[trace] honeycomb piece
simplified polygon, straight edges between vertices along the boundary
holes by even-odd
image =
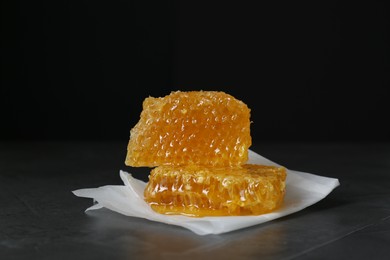
[[[220,91],[175,91],[164,97],[158,98],[149,97],[144,100],[139,122],[131,129],[125,164],[134,167],[153,167],[163,165],[185,165],[192,164],[208,166],[237,166],[245,163],[248,158],[248,149],[251,145],[250,126],[250,110],[246,104],[230,95]]]
[[[195,165],[183,166],[161,166],[152,170],[149,177],[149,181],[144,191],[145,200],[151,207],[154,211],[164,214],[178,214],[195,217],[212,216],[227,216],[258,215],[270,212],[278,208],[282,204],[285,193],[285,189],[286,169],[282,167],[266,166],[262,165],[246,164],[241,167],[200,167]]]

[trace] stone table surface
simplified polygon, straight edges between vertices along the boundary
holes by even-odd
[[[106,209],[84,213],[85,209],[92,205],[92,199],[78,198],[70,191],[83,188],[93,188],[106,185],[122,185],[118,170],[125,170],[132,173],[134,177],[147,181],[148,168],[131,168],[124,165],[127,142],[0,142],[0,259],[206,259],[390,259],[390,143],[296,143],[275,143],[269,142],[252,145],[251,149],[269,159],[291,169],[339,179],[341,185],[319,202],[299,212],[256,226],[219,235],[200,236],[184,228],[126,216]]]

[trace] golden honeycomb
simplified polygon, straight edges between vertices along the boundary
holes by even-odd
[[[197,165],[223,167],[221,166],[238,166],[244,164],[248,158],[248,149],[251,145],[250,124],[250,110],[245,103],[221,91],[175,91],[164,97],[157,98],[149,97],[144,100],[139,122],[131,129],[125,164],[134,167],[153,167],[163,165]]]
[[[161,166],[153,169],[149,177],[149,181],[144,191],[145,200],[151,207],[155,211],[164,214],[180,214],[194,217],[213,216],[228,216],[257,215],[270,212],[278,208],[282,204],[285,193],[286,168],[282,167],[246,164],[241,167],[201,167],[196,165],[178,166]]]

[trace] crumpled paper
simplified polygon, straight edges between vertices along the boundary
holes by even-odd
[[[271,213],[255,216],[239,216],[205,217],[197,218],[178,215],[165,215],[154,212],[143,199],[143,194],[146,183],[131,176],[132,175],[124,171],[120,170],[120,177],[124,183],[124,186],[110,185],[94,188],[81,189],[73,191],[76,196],[93,199],[97,203],[85,210],[88,211],[106,208],[128,216],[142,218],[150,220],[183,227],[188,229],[199,235],[216,234],[220,234],[264,223],[296,212],[316,203],[324,198],[334,189],[341,184],[338,179],[321,176],[287,169],[286,190],[285,198],[282,207]],[[281,166],[273,162],[250,150],[248,163]]]

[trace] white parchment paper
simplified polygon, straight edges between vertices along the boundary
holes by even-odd
[[[340,185],[338,179],[331,178],[287,169],[286,193],[283,206],[277,210],[271,213],[255,216],[243,216],[209,217],[196,218],[184,216],[165,215],[154,212],[145,202],[143,198],[143,194],[146,183],[142,181],[132,177],[132,175],[124,171],[120,171],[120,177],[124,183],[124,186],[110,185],[94,188],[81,189],[73,191],[76,196],[93,199],[98,203],[85,210],[96,210],[104,207],[111,210],[128,216],[142,218],[150,220],[183,227],[188,229],[199,235],[216,234],[220,234],[260,224],[294,213],[314,204],[324,198],[334,189]],[[250,150],[248,163],[281,166]]]

